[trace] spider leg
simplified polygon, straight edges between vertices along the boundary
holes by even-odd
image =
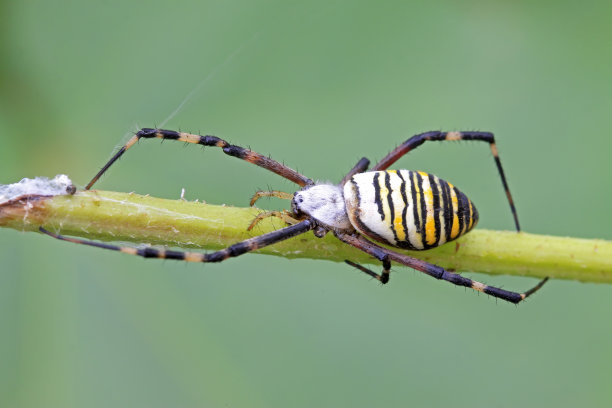
[[[532,288],[523,293],[513,292],[487,285],[448,271],[441,267],[379,246],[371,242],[360,236],[356,236],[348,234],[338,233],[336,235],[340,240],[361,250],[379,259],[381,254],[385,254],[389,260],[405,265],[422,272],[435,278],[447,281],[455,285],[467,287],[487,294],[500,299],[516,304],[522,301],[540,289],[549,278],[545,278]]]
[[[229,144],[228,142],[215,136],[204,136],[182,132],[168,130],[144,128],[139,131],[109,160],[87,185],[84,189],[89,190],[98,179],[107,171],[110,166],[141,138],[158,138],[164,140],[173,140],[221,148],[225,154],[239,158],[275,173],[301,186],[313,184],[313,181],[292,169],[274,160],[248,149],[238,146]]]
[[[366,171],[370,163],[370,162],[367,158],[363,157],[363,158],[359,160],[357,164],[347,173],[341,181],[339,185],[342,186],[353,176],[356,174]]]
[[[367,268],[348,260],[345,260],[346,263],[354,267],[378,280],[385,285],[389,281],[391,265],[389,257],[382,249],[382,248],[372,244],[368,241],[364,239],[359,241],[360,247],[356,247],[371,255],[383,263],[383,270],[380,275]],[[352,235],[341,233],[334,234],[342,241],[351,245],[355,246],[352,239]]]
[[[247,229],[247,232],[251,230],[261,221],[266,218],[272,217],[276,217],[282,219],[286,224],[293,225],[297,224],[300,221],[292,217],[292,214],[285,210],[281,211],[266,211],[259,214],[255,217]]]
[[[275,197],[281,199],[292,200],[294,195],[293,194],[280,191],[273,190],[271,191],[257,191],[252,197],[250,202],[250,206],[254,206],[254,205],[260,198],[265,197]]]
[[[368,268],[353,262],[349,260],[345,260],[345,263],[354,267],[370,276],[379,281],[383,284],[385,284],[389,281],[390,275],[390,269],[391,265],[389,260],[386,257],[383,263],[383,270],[381,274],[377,274]]]
[[[193,262],[221,262],[231,257],[235,257],[243,254],[293,237],[309,231],[315,226],[309,219],[296,224],[237,243],[218,251],[210,253],[188,252],[153,248],[149,247],[143,248],[137,248],[114,245],[82,239],[66,237],[58,234],[52,233],[42,227],[39,228],[40,232],[44,233],[50,236],[64,241],[112,250],[147,258],[156,258],[178,260]]]
[[[512,196],[510,192],[500,159],[493,134],[489,132],[449,132],[432,131],[416,135],[410,138],[393,150],[373,167],[372,171],[387,169],[401,157],[422,144],[426,141],[443,141],[472,140],[483,141],[489,143],[510,207],[514,220],[517,231],[520,231],[520,227],[517,213]]]

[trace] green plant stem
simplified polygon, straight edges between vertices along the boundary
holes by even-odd
[[[251,231],[246,230],[253,218],[262,211],[256,208],[241,208],[175,200],[162,199],[134,194],[99,191],[84,191],[71,196],[39,197],[24,198],[0,205],[0,226],[36,232],[40,226],[62,234],[105,241],[125,241],[177,247],[205,249],[219,249],[245,239],[283,227],[283,222],[276,218],[265,219]],[[588,282],[612,282],[612,241],[568,238],[502,231],[475,230],[456,241],[428,251],[404,252],[432,263],[459,271],[470,271],[493,274],[502,274],[576,280]],[[321,240],[310,233],[301,236],[258,250],[258,253],[294,258],[324,259],[338,262],[347,259],[360,263],[379,263],[373,258],[339,241],[331,233]]]

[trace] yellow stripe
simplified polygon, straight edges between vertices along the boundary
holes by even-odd
[[[468,229],[469,230],[471,230],[473,226],[474,220],[474,216],[473,218],[474,213],[473,210],[473,206],[471,200],[468,199],[469,206],[470,212],[470,223]]]
[[[406,241],[406,232],[403,226],[403,220],[402,216],[405,205],[401,196],[401,183],[397,190],[393,190],[393,191],[399,199],[395,200],[393,196],[392,197],[395,208],[396,216],[393,221],[398,241]],[[399,178],[396,170],[390,170],[386,172]]]
[[[403,227],[403,220],[401,216],[397,216],[394,221],[395,231],[396,229],[397,237],[398,241],[406,241],[406,233]]]
[[[416,193],[415,196],[415,201],[413,204],[417,209],[417,219],[413,220],[416,228],[416,225],[420,225],[422,217],[420,204],[420,198],[421,192],[416,174],[417,173],[413,173],[412,187],[414,188]],[[415,235],[419,240],[419,242],[414,242],[414,246],[418,248],[424,248],[423,241],[423,236],[422,232],[417,232],[415,227]]]
[[[433,194],[431,186],[429,183],[428,174],[424,172],[418,172],[428,183],[429,188],[423,190],[424,198],[425,198],[426,210],[425,236],[425,240],[428,245],[433,245],[435,242],[435,235],[436,231],[433,214]]]
[[[449,183],[451,194],[452,208],[453,214],[452,227],[450,237],[452,239],[456,239],[460,232],[459,230],[458,209],[458,199],[455,193],[453,186]]]

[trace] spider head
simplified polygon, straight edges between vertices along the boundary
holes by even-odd
[[[301,205],[302,205],[304,201],[304,197],[301,193],[301,191],[297,191],[294,195],[292,200],[291,201],[291,209],[294,215],[299,216],[305,215],[304,214],[301,209]]]

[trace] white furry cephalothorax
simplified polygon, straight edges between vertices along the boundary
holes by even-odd
[[[296,192],[294,196],[292,205],[294,209],[310,216],[322,225],[333,229],[346,231],[353,229],[348,217],[346,211],[342,188],[336,185],[328,184],[316,184],[303,190]]]

